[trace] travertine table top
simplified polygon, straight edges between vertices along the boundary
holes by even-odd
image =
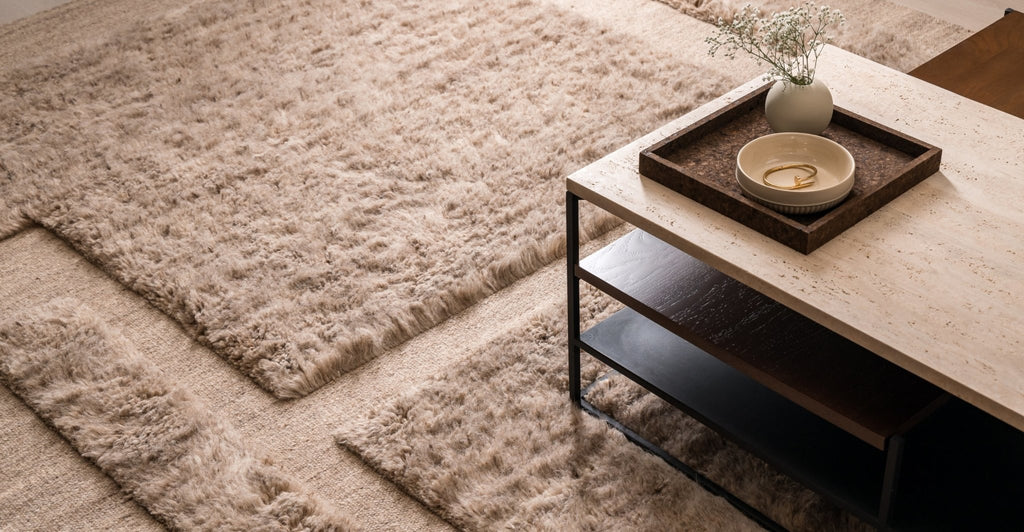
[[[567,178],[567,189],[626,220],[1010,424],[1024,431],[1024,121],[829,45],[820,59],[817,75],[831,87],[835,104],[943,149],[941,170],[809,255],[799,253],[637,174],[639,151],[764,84],[759,77],[576,172]]]

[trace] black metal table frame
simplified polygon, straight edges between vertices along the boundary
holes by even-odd
[[[580,279],[576,270],[580,260],[579,221],[579,203],[582,199],[570,191],[566,191],[567,292],[568,306],[568,351],[569,395],[572,403],[592,415],[606,422],[645,450],[659,457],[709,492],[724,499],[746,516],[769,530],[786,530],[785,528],[723,487],[640,435],[584,399],[585,393],[596,381],[584,391],[581,386],[581,352],[584,351],[651,392],[760,458],[766,459],[753,442],[738,441],[699,413],[678,402],[599,351],[581,340],[580,308]],[[890,522],[905,445],[905,436],[901,434],[891,437],[886,448],[881,497],[877,516],[859,515],[881,530],[887,529]],[[776,467],[770,460],[765,461]]]

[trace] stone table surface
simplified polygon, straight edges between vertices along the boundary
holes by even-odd
[[[836,105],[943,149],[941,170],[807,256],[639,175],[638,152],[764,84],[759,77],[568,176],[568,190],[654,235],[1021,430],[1024,430],[1024,120],[828,45],[820,60],[817,75],[831,87]]]

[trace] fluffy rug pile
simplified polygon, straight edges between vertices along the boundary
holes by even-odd
[[[353,2],[284,0],[261,2],[214,1],[152,16],[125,32],[70,52],[60,60],[0,71],[0,237],[34,221],[57,233],[95,263],[181,323],[188,331],[279,397],[298,397],[554,259],[562,252],[562,176],[731,86],[725,72],[700,71],[680,58],[686,54],[651,53],[634,42],[564,12],[530,2],[410,1]],[[608,229],[610,220],[592,218],[586,223],[590,234]]]
[[[268,0],[251,2],[214,1],[153,14],[126,29],[42,63],[21,62],[0,72],[0,238],[33,221],[53,230],[87,257],[181,323],[189,332],[280,398],[301,396],[561,255],[562,176],[741,81],[725,62],[715,70],[694,67],[688,58],[705,55],[703,43],[682,38],[673,49],[653,50],[562,11],[533,2],[405,1]],[[929,52],[920,26],[848,35],[870,58],[905,61],[909,42],[922,61]],[[729,2],[700,2],[683,10],[707,16],[732,9]],[[609,219],[589,217],[585,227],[590,234],[608,229]]]
[[[536,315],[528,326],[509,332],[463,363],[361,420],[344,425],[337,434],[338,443],[361,456],[369,464],[458,527],[471,530],[515,529],[527,524],[546,530],[740,530],[758,527],[733,508],[628,440],[618,431],[572,406],[568,399],[567,349],[564,305]],[[866,525],[621,376],[617,376],[591,358],[584,356],[583,383],[595,382],[586,399],[684,462],[688,463],[789,530],[870,530]],[[592,290],[585,290],[582,314],[592,320],[606,315],[616,307]]]
[[[457,527],[470,530],[525,529],[550,530],[753,530],[760,529],[723,500],[707,492],[606,425],[569,405],[565,353],[564,306],[534,317],[528,325],[503,336],[463,364],[432,380],[416,393],[406,395],[362,421],[341,429],[337,440]],[[585,368],[585,380],[593,380],[601,369],[594,363]],[[588,313],[600,313],[603,305],[592,297]]]
[[[0,323],[0,380],[24,401],[68,440],[80,454],[94,462],[152,515],[174,530],[352,530],[349,521],[328,508],[248,446],[244,439],[191,393],[170,383],[170,379],[150,366],[128,341],[95,318],[89,309],[80,308],[71,301],[58,302]]]
[[[55,233],[277,397],[299,397],[563,254],[562,176],[750,77],[727,63],[697,68],[703,36],[681,35],[669,47],[653,49],[540,0],[491,4],[455,1],[215,0],[159,9],[94,40],[38,62],[21,57],[0,68],[0,239],[36,223]],[[419,389],[344,427],[337,439],[448,521],[464,528],[753,529],[751,522],[612,430],[571,408],[566,398],[564,311],[552,308]],[[174,528],[346,528],[347,522],[269,465],[207,407],[140,361],[130,345],[78,308],[57,304],[0,324],[0,373],[5,384],[163,523]],[[788,526],[824,530],[859,524],[617,378],[599,382],[590,396],[679,455],[706,465],[711,474]],[[836,43],[900,68],[910,67],[963,37],[953,27],[906,17],[890,5],[846,0],[837,5],[850,13],[873,11],[886,26],[851,25]],[[715,1],[683,3],[678,9],[706,20],[739,7]],[[609,229],[615,221],[587,212],[584,226],[589,236]],[[588,381],[602,372],[592,364]]]
[[[432,379],[420,389],[338,430],[337,441],[460,528],[480,530],[540,523],[539,528],[737,530],[751,525],[733,510],[707,515],[709,501],[698,505],[662,503],[664,492],[679,493],[693,485],[664,465],[652,469],[649,460],[611,428],[580,414],[567,402],[564,309],[552,309],[522,330],[512,331],[460,365]],[[594,384],[587,399],[749,502],[783,526],[795,530],[867,530],[871,528],[622,377],[613,375]],[[839,5],[858,22],[841,32],[836,43],[898,68],[911,68],[964,36],[966,32],[894,6],[845,1]],[[738,8],[729,2],[668,3],[709,22]],[[604,370],[594,363],[585,368],[584,382],[591,381]],[[863,21],[884,20],[891,24],[888,28]],[[866,14],[872,9],[886,11],[886,17]],[[768,10],[778,3],[763,2]]]

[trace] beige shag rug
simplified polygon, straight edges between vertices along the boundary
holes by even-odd
[[[588,391],[587,400],[609,415],[714,481],[789,530],[813,532],[840,531],[871,531],[872,527],[786,476],[664,401],[617,373],[609,372]]]
[[[152,367],[131,344],[86,309],[69,300],[59,301],[0,323],[0,380],[74,446],[76,450],[115,480],[121,488],[158,520],[173,530],[351,530],[353,525],[271,464],[261,453],[253,450],[237,431],[185,389],[172,384],[172,379]]]
[[[432,379],[422,387],[369,414],[366,418],[346,423],[337,432],[338,442],[460,529],[483,530],[528,528],[543,530],[740,530],[760,529],[722,498],[715,497],[655,456],[646,453],[610,426],[572,406],[568,399],[567,349],[564,305],[536,315],[528,327],[508,332],[460,365]],[[621,376],[598,380],[587,399],[738,496],[787,529],[803,531],[870,530],[867,526]],[[584,385],[608,370],[584,355]],[[600,298],[591,296],[583,314],[599,315],[607,312]]]
[[[299,395],[561,253],[561,175],[749,77],[728,63],[715,70],[693,68],[687,59],[705,54],[700,38],[675,34],[671,49],[653,51],[559,10],[522,1],[495,7],[459,2],[345,2],[255,0],[251,2],[154,2],[145,15],[96,28],[95,38],[39,59],[23,55],[0,30],[0,239],[36,222],[59,235],[119,281],[142,295],[279,397]],[[382,460],[377,467],[454,523],[489,528],[526,519],[552,529],[573,518],[593,527],[645,527],[649,517],[693,529],[750,529],[752,523],[594,420],[566,407],[562,312],[556,310],[483,352],[492,364],[472,360],[447,372],[463,390],[436,380],[394,417],[384,405],[375,419],[346,430],[346,443]],[[20,360],[55,351],[42,347],[51,325],[76,322],[97,333],[39,364],[87,363],[81,373],[100,388],[98,414],[75,422],[75,402],[91,396],[21,396],[86,455],[112,456],[89,437],[118,428],[110,412],[132,414],[134,385],[160,387],[142,369],[116,334],[74,309],[51,308],[5,326],[4,349]],[[313,520],[298,487],[273,473],[216,415],[232,408],[226,400],[212,413],[194,400],[146,398],[169,408],[146,411],[205,434],[224,462],[213,469],[275,479],[266,485],[226,479],[250,512],[254,498]],[[290,454],[280,412],[276,418],[244,417],[246,429],[270,427],[282,443],[277,455],[314,463],[308,468],[349,481],[352,471],[323,464],[313,443]],[[130,492],[155,496],[145,461],[132,459],[104,469]],[[165,507],[138,498],[171,527],[191,527],[196,508],[181,513],[177,491]],[[424,428],[435,440],[476,455],[469,462],[426,440],[406,442]],[[330,403],[321,395],[280,407],[321,411]],[[582,451],[548,459],[534,439]],[[6,387],[50,385],[7,370]],[[153,439],[153,418],[120,427]],[[523,435],[492,443],[482,436],[523,429]],[[536,477],[500,478],[523,463]],[[371,372],[360,377],[365,390],[386,379]],[[489,497],[527,502],[523,508],[497,506]],[[29,338],[16,332],[38,319],[45,321]],[[206,386],[221,386],[231,375],[215,372]],[[416,425],[403,433],[391,425],[415,417]],[[507,452],[510,442],[531,450],[529,457]],[[508,420],[505,401],[528,417]],[[208,477],[184,470],[181,484]],[[451,472],[483,478],[477,487]],[[102,358],[86,349],[106,342]],[[633,393],[609,379],[616,395]],[[525,394],[542,379],[547,391]],[[196,504],[217,502],[220,489]],[[249,409],[260,401],[238,393]],[[189,397],[172,389],[164,398]],[[592,218],[594,232],[607,226]]]
[[[431,380],[421,388],[372,413],[366,420],[356,420],[340,430],[337,441],[461,530],[760,530],[738,511],[630,442],[620,433],[568,404],[564,308],[553,307],[534,317],[521,329],[508,332],[464,363]],[[592,363],[585,369],[585,379],[592,380],[600,369]],[[603,305],[593,297],[588,313],[600,313]]]
[[[524,329],[511,331],[462,363],[435,377],[418,389],[358,420],[345,422],[336,435],[338,442],[460,529],[485,530],[531,526],[539,529],[630,530],[740,530],[755,526],[722,500],[710,496],[667,464],[643,452],[605,424],[578,411],[568,402],[564,309],[552,308]],[[871,529],[866,525],[622,377],[614,375],[595,384],[588,399],[676,457],[687,462],[788,529],[814,531]],[[966,36],[966,31],[885,3],[848,1],[839,4],[853,19],[836,42],[896,68],[909,69]],[[681,10],[710,20],[716,6],[724,16],[740,6],[714,1],[681,6]],[[592,381],[604,370],[591,361],[584,369],[584,382]],[[600,303],[591,302],[591,312],[603,312]]]
[[[252,2],[214,1],[156,13],[127,30],[44,63],[22,65],[0,73],[0,236],[12,234],[31,220],[49,228],[127,286],[140,293],[276,396],[296,398],[554,259],[562,253],[562,177],[612,149],[725,90],[737,80],[688,65],[684,54],[655,53],[571,14],[531,2],[270,0]],[[587,232],[598,233],[609,228],[609,218],[590,218]]]
[[[8,56],[0,75],[0,238],[36,222],[55,232],[91,260],[183,325],[193,335],[278,397],[299,397],[558,257],[562,252],[562,176],[743,80],[731,64],[697,68],[691,58],[705,55],[702,41],[655,51],[561,10],[527,0],[493,3],[454,1],[221,0],[154,9],[150,15],[45,60]],[[868,51],[888,48],[892,32],[864,38]],[[607,217],[588,217],[585,227],[593,235],[610,227]],[[898,38],[914,42],[920,29],[909,28]],[[923,61],[929,48],[914,47]]]

